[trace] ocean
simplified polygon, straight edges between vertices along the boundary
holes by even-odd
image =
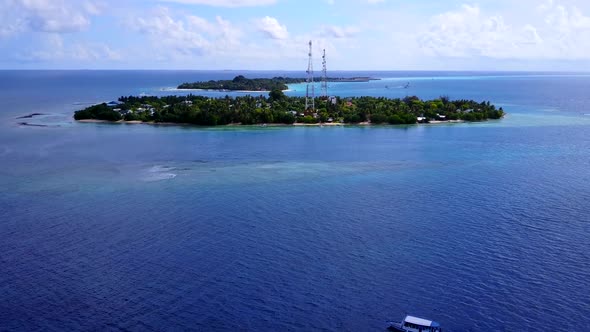
[[[439,321],[447,331],[565,331],[586,329],[590,324],[590,74],[567,73],[405,72],[333,72],[329,76],[370,76],[382,79],[365,83],[329,83],[331,95],[438,98],[489,100],[509,113],[504,119],[478,123],[402,126],[292,127],[201,127],[75,123],[72,112],[93,103],[115,100],[121,95],[153,95],[180,94],[173,88],[182,82],[245,77],[303,76],[305,72],[169,71],[0,71],[0,331],[115,330],[384,331],[387,320],[401,320],[406,313]],[[303,85],[294,85],[287,95],[304,95]],[[215,98],[227,93],[201,92]],[[32,118],[17,119],[32,113],[43,113]]]

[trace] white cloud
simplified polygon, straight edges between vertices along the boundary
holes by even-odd
[[[122,59],[121,55],[105,44],[101,43],[89,43],[87,42],[66,44],[61,36],[55,33],[51,33],[46,35],[40,45],[36,49],[26,51],[18,55],[19,59],[29,61],[41,61],[45,62],[66,61],[70,61],[93,62],[99,60],[106,60],[117,61]]]
[[[226,20],[219,16],[216,16],[215,22],[208,24],[213,27],[206,30],[210,38],[213,42],[214,47],[213,51],[217,54],[224,54],[235,51],[240,49],[241,43],[241,38],[243,34],[241,30],[233,25],[230,21]]]
[[[343,27],[339,26],[335,26],[324,26],[321,31],[321,35],[332,38],[340,39],[347,38],[352,38],[361,31],[357,28],[352,26]]]
[[[22,31],[23,31],[25,23],[20,19],[11,20],[7,19],[4,19],[2,14],[0,14],[0,22],[4,22],[0,24],[0,38],[12,36]]]
[[[464,0],[471,5],[456,6],[456,2],[439,4],[435,7],[411,1],[363,0],[352,2],[332,0],[320,0],[316,9],[326,11],[295,27],[282,19],[281,12],[293,7],[298,2],[279,0],[0,0],[0,51],[6,59],[16,53],[48,62],[69,59],[78,60],[77,64],[100,62],[93,59],[124,59],[112,64],[123,67],[128,64],[149,67],[248,68],[252,69],[269,68],[294,69],[307,67],[307,42],[312,39],[318,66],[320,49],[326,48],[330,68],[389,68],[393,69],[418,68],[448,69],[451,63],[454,69],[502,69],[502,63],[513,64],[512,70],[522,64],[535,63],[542,64],[561,63],[590,60],[590,3],[579,0],[497,0],[492,3],[481,0]],[[143,8],[146,2],[164,4],[181,3],[187,6],[158,7],[152,10]],[[304,12],[293,12],[290,20],[301,23]],[[102,16],[101,25],[92,25],[95,16]],[[122,22],[127,31],[118,31],[117,20]],[[119,49],[117,53],[109,47],[110,43]],[[433,14],[433,8],[447,8]],[[338,8],[326,5],[336,3]]]
[[[565,60],[590,59],[590,17],[585,16],[578,8],[560,5],[553,1],[549,1],[530,12],[527,21],[533,23],[523,23],[519,22],[508,23],[504,15],[500,14],[489,14],[482,12],[479,6],[463,5],[460,9],[443,13],[432,18],[428,28],[419,33],[418,40],[422,50],[428,55],[435,56],[460,57],[486,57],[502,59],[560,59]]]
[[[193,54],[203,54],[211,47],[210,43],[198,32],[194,31],[187,27],[187,22],[173,18],[169,10],[164,7],[159,7],[151,12],[151,14],[144,17],[139,16],[128,22],[130,28],[140,33],[150,36],[156,49],[160,51],[164,49],[168,49],[180,54],[188,55]]]
[[[132,30],[148,36],[152,39],[152,46],[159,54],[159,58],[174,58],[198,55],[199,56],[225,54],[239,49],[242,31],[234,26],[228,21],[218,16],[213,22],[195,15],[184,16],[174,15],[167,7],[158,7],[144,17],[136,17],[130,20],[127,25]]]
[[[244,7],[265,6],[275,4],[278,0],[159,0],[165,2],[172,2],[184,4],[199,5],[204,5],[220,7]]]
[[[67,2],[63,0],[2,0],[2,11],[0,25],[0,35],[7,35],[27,31],[59,33],[77,32],[82,31],[88,28],[90,24],[90,16],[100,14],[100,8],[94,3],[86,1],[74,2]]]
[[[263,18],[258,20],[257,19],[257,24],[258,30],[264,33],[268,37],[279,40],[287,39],[290,36],[285,25],[281,25],[276,18],[267,16]]]
[[[573,29],[590,29],[590,17],[585,16],[577,7],[568,7],[558,4],[553,1],[549,1],[541,6],[537,9],[543,14],[545,14],[545,23],[548,25],[553,27],[562,32],[567,32]]]

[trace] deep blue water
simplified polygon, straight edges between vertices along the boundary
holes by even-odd
[[[410,94],[426,98],[442,96],[488,100],[504,107],[509,114],[504,120],[473,124],[391,127],[301,128],[202,128],[138,125],[77,124],[71,120],[72,112],[89,103],[112,100],[121,95],[178,93],[169,89],[186,80],[233,78],[238,72],[0,71],[0,330],[241,330],[264,331],[291,330],[384,330],[386,320],[399,320],[407,313],[437,320],[449,331],[585,330],[590,324],[590,75],[576,74],[401,72],[337,73],[333,76],[381,76],[381,82],[330,84],[331,94],[400,97]],[[15,119],[34,111],[46,114],[29,120]],[[278,73],[247,71],[246,76],[274,76]],[[22,120],[50,127],[18,126]],[[302,86],[293,86],[290,94],[302,95]],[[411,89],[400,88],[409,80]],[[283,71],[282,76],[301,75]]]

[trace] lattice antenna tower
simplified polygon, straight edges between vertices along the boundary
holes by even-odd
[[[309,50],[308,57],[309,57],[308,64],[307,75],[306,100],[306,104],[305,106],[306,110],[312,109],[310,110],[315,111],[315,95],[314,74],[313,70],[312,47],[312,42],[310,39],[309,44]],[[311,94],[310,92],[311,89]]]
[[[327,101],[328,97],[328,86],[327,69],[326,56],[326,52],[324,48],[323,52],[322,61],[323,68],[322,71],[322,78],[321,87],[322,97],[326,99]]]

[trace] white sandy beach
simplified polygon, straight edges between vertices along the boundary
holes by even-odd
[[[263,127],[277,127],[290,126],[303,127],[324,126],[328,127],[351,126],[398,126],[400,125],[384,124],[375,124],[368,122],[362,122],[354,124],[334,122],[332,123],[299,123],[287,124],[275,123],[261,124],[243,125],[239,123],[233,123],[225,125],[219,125],[218,127],[226,126]],[[120,121],[114,121],[91,119],[84,119],[82,120],[75,120],[76,122],[85,123],[99,123],[122,124],[133,124],[156,125],[163,125],[172,126],[176,125],[181,126],[191,126],[208,127],[187,123],[154,122],[144,122],[136,120],[132,121],[118,120]],[[416,123],[416,125],[433,125],[438,124],[461,123],[466,122],[462,120],[448,120],[446,121],[430,121],[430,123]]]

